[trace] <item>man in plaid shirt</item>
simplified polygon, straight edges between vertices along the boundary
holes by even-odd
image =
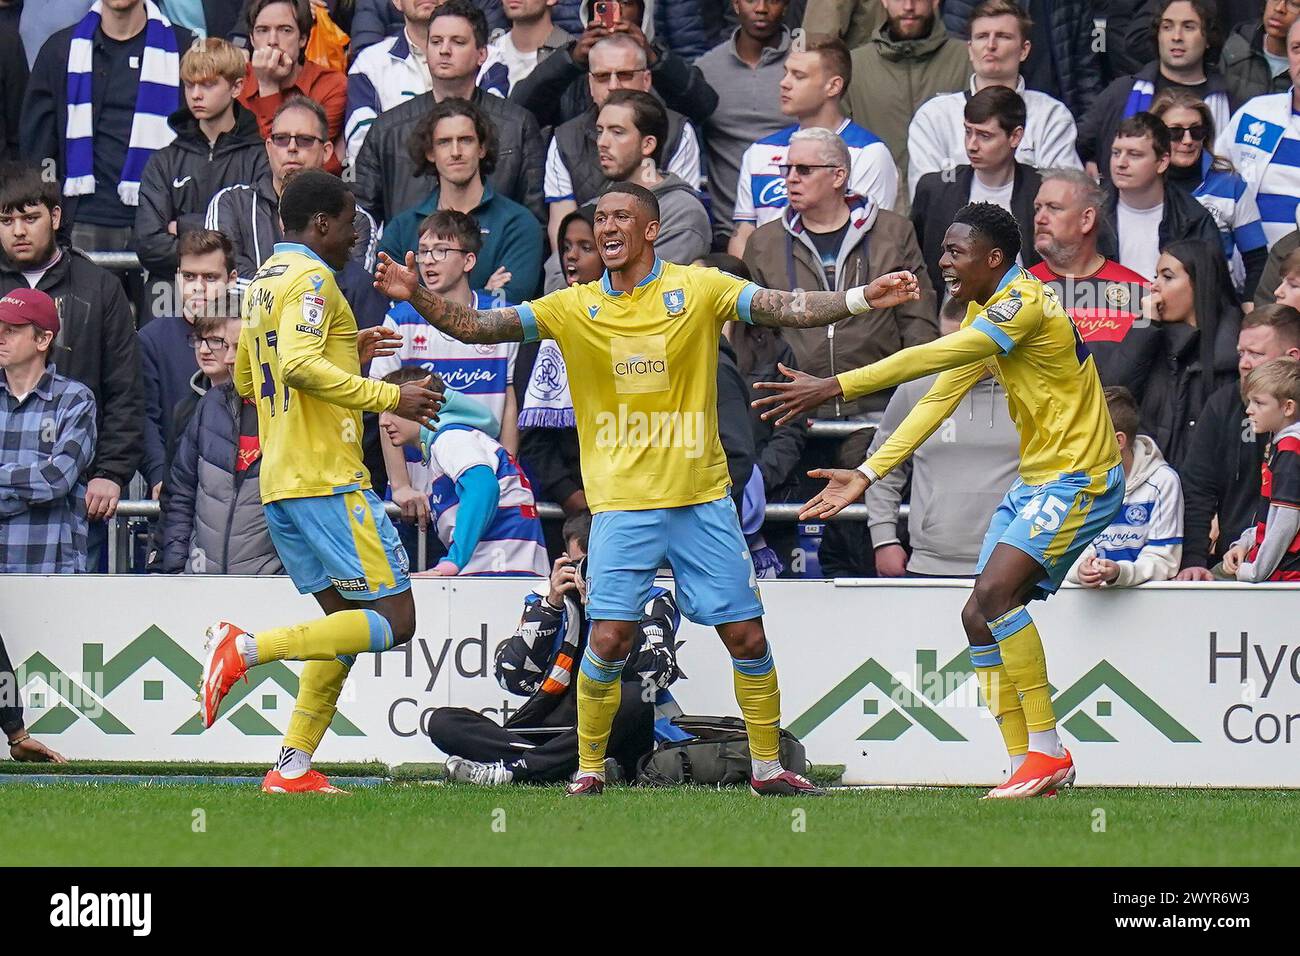
[[[96,437],[96,402],[90,389],[59,374],[46,363],[61,324],[51,296],[36,289],[16,289],[0,297],[0,573],[51,573],[82,572],[86,569],[87,531],[84,472],[93,460]]]

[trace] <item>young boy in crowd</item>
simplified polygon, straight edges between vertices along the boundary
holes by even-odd
[[[380,415],[380,427],[394,448],[418,447],[431,479],[430,502],[438,535],[449,552],[429,574],[436,576],[467,575],[548,575],[550,570],[537,506],[526,476],[503,446],[482,429],[496,424],[482,406],[449,388],[435,374],[431,388],[445,393],[445,402],[433,429],[387,411]],[[398,385],[423,379],[428,373],[416,367],[405,367],[385,375],[384,380]]]
[[[1240,581],[1255,583],[1266,581],[1300,581],[1300,363],[1288,356],[1263,363],[1250,373],[1243,384],[1243,394],[1247,402],[1247,416],[1256,435],[1272,433],[1273,437],[1262,467],[1261,497],[1257,525],[1247,529],[1225,555],[1222,569]]]
[[[1133,395],[1124,387],[1107,387],[1104,392],[1120,449],[1125,481],[1123,504],[1115,519],[1084,552],[1066,577],[1070,581],[1090,588],[1135,586],[1146,582],[1170,580],[1178,573],[1181,560],[1183,533],[1183,499],[1180,479],[1151,437],[1138,434],[1139,412]]]

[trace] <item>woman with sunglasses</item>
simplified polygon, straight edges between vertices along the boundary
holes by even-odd
[[[1171,134],[1171,156],[1166,181],[1187,191],[1210,212],[1220,230],[1223,248],[1234,287],[1248,302],[1254,293],[1267,260],[1268,246],[1254,198],[1245,180],[1234,168],[1230,161],[1214,152],[1215,127],[1210,109],[1201,98],[1182,90],[1165,89],[1152,102],[1151,112],[1165,123]]]

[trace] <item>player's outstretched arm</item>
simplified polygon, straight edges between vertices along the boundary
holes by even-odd
[[[408,252],[403,266],[381,251],[376,267],[374,286],[380,293],[395,301],[407,301],[431,325],[465,343],[474,344],[524,341],[524,329],[517,310],[513,308],[478,310],[452,302],[420,286],[415,271],[415,253]]]
[[[770,289],[760,289],[751,300],[750,309],[751,321],[757,325],[778,327],[808,328],[825,326],[855,314],[891,307],[920,298],[919,284],[914,273],[903,271],[885,274],[868,285],[841,292],[804,291],[798,290],[792,292]]]
[[[809,477],[829,479],[827,486],[806,504],[800,514],[800,520],[824,520],[833,517],[850,504],[861,499],[872,482],[887,474],[905,460],[951,415],[970,388],[984,376],[985,370],[981,364],[973,364],[943,373],[879,449],[857,469],[818,469],[808,472]]]

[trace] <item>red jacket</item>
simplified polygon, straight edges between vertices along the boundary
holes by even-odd
[[[324,109],[329,125],[329,139],[335,143],[335,151],[324,167],[327,171],[338,175],[342,170],[341,145],[348,84],[344,73],[327,70],[310,60],[301,65],[297,76],[289,89],[271,96],[260,96],[258,83],[250,63],[247,67],[243,90],[238,99],[240,103],[255,114],[261,135],[264,139],[270,135],[272,123],[276,112],[286,99],[286,94],[297,92],[315,101]]]

